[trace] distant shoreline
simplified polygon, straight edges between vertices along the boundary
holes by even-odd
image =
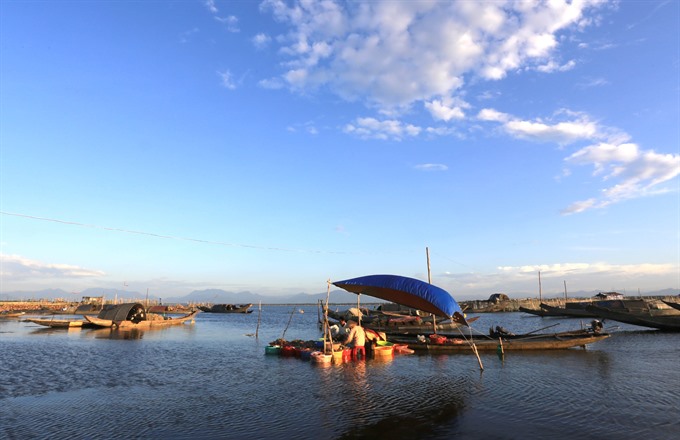
[[[538,309],[541,302],[553,306],[560,306],[564,304],[564,298],[544,298],[540,300],[536,298],[524,298],[522,299],[511,299],[494,303],[488,300],[481,300],[459,301],[460,306],[468,313],[482,313],[515,312],[519,311],[519,307]],[[79,302],[58,300],[44,300],[0,300],[0,311],[14,312],[23,311],[46,312],[60,310],[80,304]],[[623,299],[641,299],[653,301],[665,300],[670,301],[677,301],[678,297],[666,295],[648,296],[627,296]],[[319,303],[262,303],[262,306],[293,307],[305,306],[310,307],[317,307]],[[344,307],[356,307],[357,303],[341,302],[332,302],[331,308]],[[387,303],[383,302],[362,302],[359,306],[371,308]],[[581,298],[567,298],[567,302],[578,302],[595,301],[593,297]],[[193,303],[189,304],[165,303],[162,305],[177,305],[192,306],[205,305],[214,303]],[[147,303],[146,299],[127,299],[119,302],[138,302],[143,304]],[[155,300],[147,301],[150,306],[160,304]],[[253,305],[254,309],[260,305]]]

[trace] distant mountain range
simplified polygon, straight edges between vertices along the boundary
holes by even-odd
[[[216,303],[234,304],[251,303],[256,304],[260,301],[264,304],[315,304],[320,300],[326,301],[326,293],[309,294],[303,293],[283,296],[271,295],[263,295],[247,291],[239,292],[234,292],[218,289],[195,290],[187,295],[180,297],[161,297],[157,295],[149,295],[149,299],[153,301],[161,300],[165,304],[182,303]],[[77,293],[69,292],[62,289],[48,289],[37,291],[17,291],[0,293],[0,301],[17,300],[48,300],[61,299],[74,302],[80,301],[84,296],[97,297],[103,296],[108,300],[146,300],[146,293],[131,291],[121,291],[116,289],[90,288]],[[357,295],[341,290],[333,290],[331,294],[331,303],[356,303]],[[383,302],[371,297],[369,302]]]
[[[281,296],[275,295],[263,295],[247,291],[239,292],[233,292],[220,289],[207,289],[205,290],[196,290],[182,297],[160,297],[156,295],[149,295],[150,300],[161,300],[165,304],[180,303],[216,303],[234,304],[251,303],[256,304],[260,301],[264,304],[315,304],[320,300],[325,301],[327,292],[312,294],[300,293],[292,295]],[[116,289],[96,288],[90,288],[77,293],[69,292],[62,289],[49,289],[37,291],[17,291],[0,293],[0,301],[15,300],[37,300],[41,299],[52,300],[60,298],[69,301],[78,302],[85,296],[97,297],[104,296],[108,300],[146,300],[146,292],[122,291]],[[333,290],[330,295],[330,303],[343,304],[354,304],[357,300],[357,295],[341,290]],[[680,289],[671,288],[650,292],[641,292],[645,296],[676,296],[680,294]],[[592,298],[598,291],[569,292],[569,298]],[[511,299],[534,298],[536,294],[508,293]],[[362,302],[367,303],[383,302],[381,300],[367,296],[362,298]],[[558,294],[544,295],[544,298],[562,297]],[[636,297],[638,292],[630,293],[624,292],[627,296]],[[456,297],[457,301],[461,302],[470,299]],[[477,300],[485,300],[489,297],[484,297]]]

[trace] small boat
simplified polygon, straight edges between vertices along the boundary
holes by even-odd
[[[585,329],[580,330],[549,334],[504,335],[499,337],[481,337],[475,335],[472,339],[478,351],[497,351],[502,342],[503,351],[515,350],[520,351],[566,349],[576,347],[582,347],[609,338],[610,334],[595,332]],[[472,338],[439,335],[429,340],[417,339],[393,338],[393,342],[408,344],[408,348],[417,351],[424,351],[441,354],[448,353],[472,352],[469,342]]]
[[[198,308],[202,311],[210,313],[252,313],[253,311],[249,309],[254,305],[252,303],[250,304],[235,305],[231,304],[215,304],[210,307],[206,306],[201,306]]]
[[[194,319],[200,311],[197,310],[183,316],[173,318],[151,313],[147,313],[144,307],[141,303],[128,303],[108,307],[101,311],[97,317],[85,315],[85,319],[96,326],[101,327],[114,327],[120,329],[143,329],[164,327],[182,324],[187,321]]]
[[[589,303],[577,302],[573,302],[571,303],[566,303],[564,307],[551,306],[547,304],[543,303],[540,304],[541,309],[551,313],[550,317],[551,316],[573,317],[584,318],[592,318],[596,317],[596,315],[585,309]]]
[[[40,325],[55,328],[76,328],[87,327],[89,323],[83,320],[54,319],[44,319],[33,318],[29,319],[26,319],[25,322],[31,322]]]
[[[520,306],[519,311],[537,316],[544,317],[554,317],[561,316],[563,315],[559,314],[546,310],[542,308],[543,304],[541,304],[541,308],[537,309],[533,309]]]
[[[26,312],[12,312],[2,311],[4,312],[0,312],[0,319],[9,319],[18,318],[26,314],[24,313]]]

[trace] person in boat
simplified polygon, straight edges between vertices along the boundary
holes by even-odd
[[[345,343],[346,340],[349,334],[350,330],[345,319],[341,317],[338,322],[338,324],[331,326],[332,337],[341,343]]]
[[[603,323],[599,320],[595,319],[596,320],[591,321],[591,329],[593,333],[597,335],[598,334],[602,331],[603,327]]]
[[[381,339],[379,334],[373,330],[369,329],[364,329],[365,335],[365,343],[364,345],[365,349],[366,357],[372,357],[374,353],[374,349],[377,345],[378,340]]]
[[[500,326],[496,326],[495,329],[491,328],[490,329],[490,336],[494,337],[495,338],[506,336],[514,336],[514,333],[511,332],[504,328]]]
[[[347,340],[348,345],[352,348],[352,355],[354,359],[358,359],[360,352],[365,360],[366,354],[365,346],[366,342],[366,334],[364,329],[359,325],[357,321],[351,320],[349,324],[350,331]]]

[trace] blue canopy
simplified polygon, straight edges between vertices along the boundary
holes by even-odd
[[[394,275],[370,275],[341,281],[333,282],[334,285],[350,292],[358,294],[363,294],[390,301],[440,316],[446,317],[467,325],[462,310],[453,297],[446,291],[436,286],[416,279]]]

